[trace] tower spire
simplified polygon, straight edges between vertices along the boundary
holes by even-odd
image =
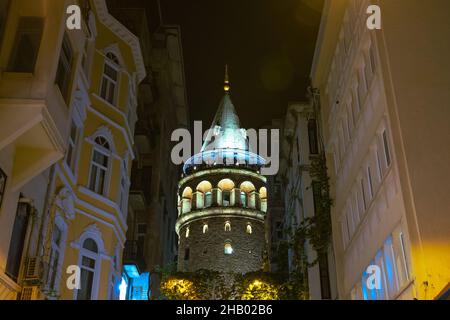
[[[225,73],[224,86],[224,90],[227,94],[230,90],[230,85],[228,73],[228,66],[226,63],[225,68]]]

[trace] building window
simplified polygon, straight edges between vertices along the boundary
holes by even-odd
[[[0,2],[0,48],[3,41],[3,37],[6,25],[9,8],[9,7],[11,0],[3,0],[1,1]]]
[[[371,172],[371,168],[369,165],[367,168],[367,175],[368,181],[369,193],[371,199],[373,196],[373,185]]]
[[[222,200],[223,206],[229,206],[230,204],[230,202],[231,194],[229,190],[224,190],[222,193]]]
[[[208,230],[208,224],[204,224],[203,227],[203,234],[205,234]]]
[[[231,255],[233,253],[233,249],[231,243],[227,242],[226,244],[225,242],[224,249],[224,253],[228,255]]]
[[[391,157],[390,152],[387,135],[386,130],[384,130],[382,134],[383,143],[385,156],[386,163],[387,167],[389,167],[391,162]]]
[[[245,208],[247,205],[247,197],[246,193],[241,191],[240,194],[240,198],[241,206]]]
[[[110,147],[108,141],[103,137],[97,137],[95,140],[96,146],[94,146],[92,161],[91,166],[90,179],[89,188],[93,191],[99,194],[104,195],[106,188],[106,181],[109,164],[109,154],[108,154]]]
[[[64,34],[58,65],[55,82],[59,88],[60,92],[68,105],[69,99],[69,92],[71,77],[71,69],[73,56],[73,52],[71,44],[67,34]]]
[[[225,221],[224,230],[228,232],[231,231],[231,225],[229,221],[227,221],[226,223]]]
[[[20,17],[16,33],[15,40],[9,63],[8,71],[14,72],[33,73],[34,71],[37,59],[44,26],[44,19],[40,17]]]
[[[189,236],[190,231],[189,227],[187,227],[185,233],[185,237],[188,238]]]
[[[318,211],[316,210],[318,210],[322,195],[321,192],[320,183],[316,181],[312,181],[312,188],[313,196],[314,214]]]
[[[81,260],[80,267],[81,271],[80,280],[80,288],[77,292],[77,300],[92,300],[94,291],[94,279],[96,279],[98,252],[98,247],[96,242],[92,239],[88,237],[83,243],[81,250]]]
[[[308,122],[308,130],[309,146],[310,154],[318,154],[319,150],[318,151],[317,131],[317,127],[316,120],[314,119],[310,119]]]
[[[319,270],[320,279],[321,293],[321,299],[331,299],[330,279],[329,278],[328,258],[326,253],[321,253],[318,258]]]
[[[72,119],[71,124],[69,138],[68,144],[68,148],[66,156],[66,162],[69,167],[72,171],[74,174],[76,165],[76,161],[78,154],[78,147],[77,149],[78,142],[79,130],[75,122]]]
[[[53,230],[51,243],[49,263],[49,267],[48,284],[50,289],[56,290],[56,282],[58,275],[60,269],[63,251],[63,242],[64,230],[55,222]]]
[[[189,248],[185,248],[184,257],[185,262],[187,260],[189,260],[190,253],[190,249]]]
[[[7,177],[7,176],[1,168],[0,169],[0,209],[1,207],[5,192]]]
[[[400,259],[396,259],[400,262],[398,263],[399,267],[399,273],[401,276],[400,281],[401,285],[404,285],[409,279],[409,272],[407,260],[406,255],[406,251],[405,246],[404,237],[403,233],[400,233],[399,236],[400,247],[401,253]]]
[[[115,106],[116,98],[116,91],[118,79],[118,72],[119,64],[118,60],[112,53],[108,53],[105,60],[104,69],[102,79],[100,96],[111,104]]]
[[[248,234],[252,234],[252,227],[250,223],[248,223],[246,227],[246,233]]]
[[[392,236],[390,236],[384,241],[383,252],[384,260],[383,258],[385,268],[387,287],[387,294],[392,298],[394,297],[398,289],[398,280],[395,268],[395,260],[394,256]]]
[[[25,241],[27,230],[29,217],[31,208],[29,204],[24,202],[19,201],[14,222],[10,243],[5,271],[6,274],[15,281],[17,281],[19,274],[20,267]]]
[[[209,191],[205,193],[205,207],[210,207],[212,204],[212,193]]]
[[[128,202],[128,173],[126,160],[122,160],[122,168],[120,184],[119,206],[122,211],[123,216],[125,217],[127,216]]]
[[[378,170],[379,181],[381,182],[383,176],[382,171],[381,161],[380,158],[378,148],[376,151],[377,164]]]
[[[89,79],[90,61],[90,56],[91,40],[87,38],[86,38],[84,42],[84,44],[82,54],[82,59],[81,66],[82,64],[82,69],[87,79],[88,77]]]
[[[367,208],[367,206],[365,192],[364,181],[365,180],[361,179],[360,182],[361,191],[363,208],[364,212]]]

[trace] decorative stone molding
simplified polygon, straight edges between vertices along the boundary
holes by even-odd
[[[90,137],[89,135],[88,139],[91,143],[95,143],[95,139],[100,136],[101,136],[107,139],[110,145],[110,148],[113,153],[117,154],[113,136],[112,132],[110,128],[106,126],[100,126]]]
[[[109,45],[101,50],[101,51],[106,57],[107,53],[111,53],[115,55],[113,56],[116,56],[119,62],[119,66],[123,68],[125,65],[123,57],[119,47],[118,43],[113,43]]]
[[[57,207],[61,210],[67,220],[72,220],[75,218],[75,196],[71,190],[66,187],[63,187],[59,192],[56,198],[55,202]]]
[[[139,40],[136,36],[118,21],[111,15],[109,14],[105,0],[93,0],[99,20],[103,24],[116,34],[119,38],[123,39],[126,43],[130,45],[133,55],[136,67],[139,82],[143,80],[146,76],[146,72],[143,58]]]
[[[98,248],[98,253],[103,257],[107,258],[109,257],[105,252],[104,242],[102,236],[102,234],[96,223],[93,223],[86,227],[83,232],[78,239],[72,242],[71,245],[72,247],[77,249],[81,249],[83,244],[86,239],[90,238],[96,241]]]

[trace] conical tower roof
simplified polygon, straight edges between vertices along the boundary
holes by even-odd
[[[241,128],[239,119],[230,97],[230,83],[228,75],[228,67],[225,65],[225,72],[224,89],[225,93],[220,103],[213,121],[211,125],[209,133],[203,144],[201,151],[216,149],[229,149],[248,150],[246,135],[245,129]]]
[[[209,133],[202,147],[201,152],[210,149],[232,149],[247,150],[247,145],[245,133],[245,129],[241,129],[239,118],[230,97],[229,92],[226,92],[220,103],[213,121],[211,125]]]

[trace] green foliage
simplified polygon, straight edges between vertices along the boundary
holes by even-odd
[[[226,290],[224,278],[222,273],[215,271],[202,269],[195,272],[183,272],[163,273],[160,287],[162,292],[165,297],[171,300],[194,300],[225,299],[228,297],[228,291]]]

